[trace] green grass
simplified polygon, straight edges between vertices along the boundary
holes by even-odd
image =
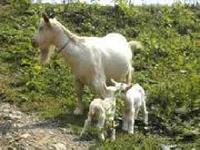
[[[133,6],[129,8],[118,9],[114,9],[109,6],[90,5],[82,4],[58,5],[32,5],[19,3],[18,5],[13,4],[0,7],[0,98],[16,105],[26,112],[39,112],[41,118],[55,118],[61,120],[60,127],[71,127],[77,135],[82,127],[87,113],[87,108],[83,116],[75,117],[72,113],[75,106],[75,101],[76,97],[73,82],[73,76],[69,67],[64,61],[60,55],[54,54],[50,64],[44,65],[39,64],[38,57],[39,51],[31,47],[31,38],[34,33],[42,11],[53,12],[59,20],[70,30],[80,35],[95,36],[102,36],[110,32],[119,32],[126,36],[129,41],[135,39],[142,42],[144,46],[144,50],[134,51],[134,56],[133,63],[135,70],[133,76],[134,82],[138,82],[144,87],[147,92],[148,96],[147,106],[150,113],[150,131],[145,134],[138,120],[139,127],[136,130],[136,134],[132,135],[123,134],[119,129],[116,142],[107,141],[102,143],[98,142],[92,149],[135,149],[139,150],[158,149],[160,144],[177,144],[186,149],[190,149],[195,146],[197,150],[200,146],[199,130],[200,92],[199,88],[200,82],[200,47],[197,43],[200,32],[200,27],[199,6],[191,7],[177,4],[170,7],[166,6],[144,6],[140,7]],[[87,88],[84,95],[84,105],[88,106],[93,96],[93,92]],[[122,103],[119,99],[117,107],[118,112],[117,116],[121,116],[121,107]]]

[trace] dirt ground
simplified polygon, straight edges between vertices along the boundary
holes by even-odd
[[[70,128],[63,128],[59,127],[59,120],[54,119],[50,120],[40,120],[36,113],[27,114],[20,111],[16,106],[6,103],[0,102],[0,150],[14,150],[18,149],[23,150],[51,150],[85,150],[89,148],[93,143],[92,141],[82,141],[78,140],[78,136],[74,134]]]

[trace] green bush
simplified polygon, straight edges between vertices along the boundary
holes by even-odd
[[[31,4],[31,0],[12,0],[11,3],[11,4],[15,10],[16,8],[18,12],[22,13],[29,8]]]

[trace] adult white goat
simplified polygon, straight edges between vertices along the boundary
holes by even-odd
[[[67,29],[59,22],[55,18],[51,19],[45,14],[43,14],[43,19],[41,19],[38,30],[32,39],[32,46],[40,48],[41,62],[44,63],[48,62],[50,57],[49,48],[52,44],[53,45],[58,48],[58,52],[61,52],[64,57],[71,67],[72,71],[75,76],[75,81],[76,89],[78,97],[77,106],[74,112],[76,114],[80,114],[83,112],[82,97],[83,92],[84,84],[91,85],[95,90],[97,94],[101,97],[105,97],[106,93],[102,86],[112,78],[118,81],[123,80],[126,76],[126,83],[130,83],[132,76],[132,64],[131,66],[132,58],[132,53],[131,48],[141,47],[140,43],[135,41],[128,43],[126,39],[121,34],[115,33],[111,33],[103,37],[80,37],[71,32]]]
[[[146,126],[148,123],[148,112],[146,108],[146,95],[144,89],[138,84],[130,85],[132,84],[119,83],[115,81],[112,80],[112,81],[115,85],[117,89],[118,88],[122,89],[122,95],[125,101],[125,109],[123,119],[123,124],[122,129],[126,131],[128,131],[128,133],[133,134],[134,132],[134,128],[135,118],[136,120],[141,106],[143,107],[144,115],[144,122]]]
[[[107,87],[105,84],[105,89],[108,93],[106,98],[103,99],[99,98],[95,98],[90,104],[89,108],[88,117],[85,121],[84,126],[80,135],[80,137],[82,137],[89,125],[90,126],[95,120],[96,124],[95,124],[98,129],[99,133],[98,133],[100,140],[104,141],[105,140],[104,131],[104,126],[106,122],[110,127],[111,133],[111,140],[114,141],[115,139],[115,129],[114,125],[115,125],[114,121],[116,106],[116,101],[115,94],[120,88],[121,87],[109,86]]]

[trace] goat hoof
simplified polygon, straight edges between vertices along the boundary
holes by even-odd
[[[73,114],[74,112],[74,115],[82,115],[83,113],[83,109],[82,109],[78,107],[74,110]]]

